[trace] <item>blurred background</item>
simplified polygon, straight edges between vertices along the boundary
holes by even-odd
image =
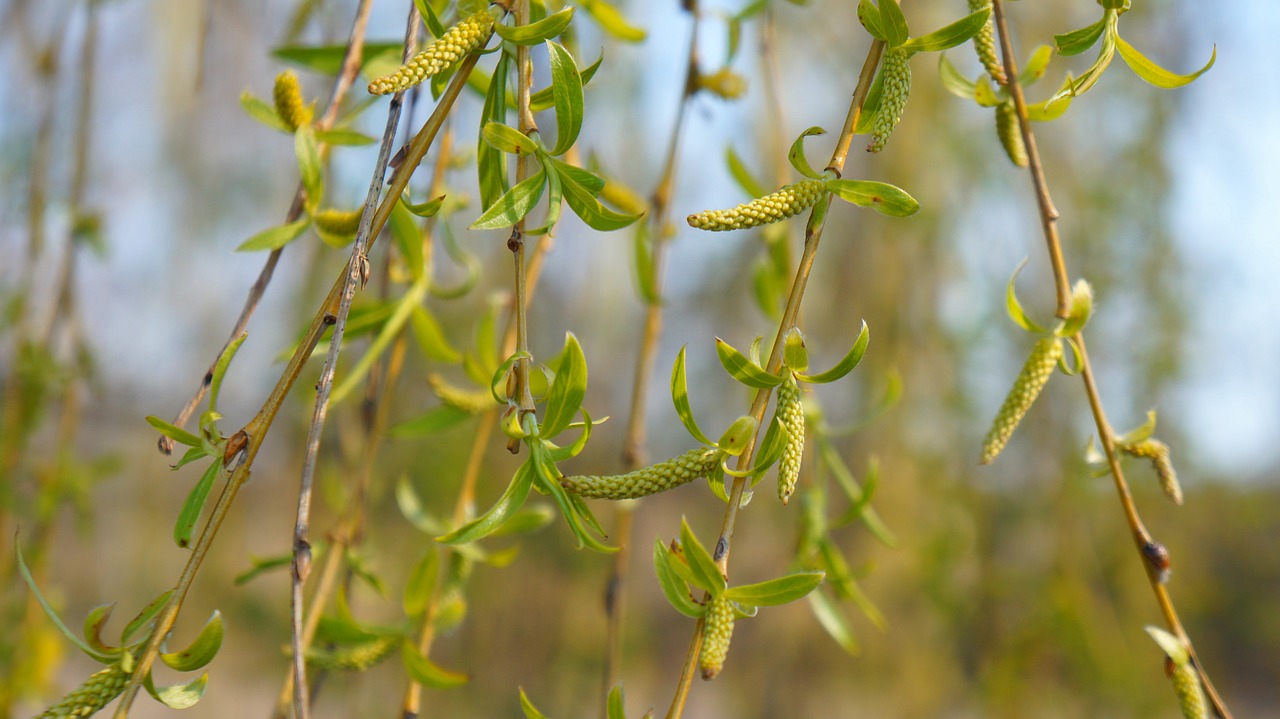
[[[693,687],[687,717],[1173,717],[1179,713],[1144,625],[1161,623],[1111,485],[1083,461],[1093,422],[1078,380],[1056,377],[996,464],[977,466],[981,438],[1033,341],[1004,315],[1004,284],[1025,257],[1018,293],[1034,317],[1049,321],[1053,294],[1030,181],[1002,156],[990,111],[946,93],[933,55],[918,55],[909,108],[884,154],[853,153],[845,177],[894,182],[921,201],[919,215],[895,220],[837,203],[806,295],[803,325],[815,368],[833,364],[867,321],[872,341],[864,363],[846,380],[812,390],[830,425],[859,427],[832,439],[858,477],[876,456],[881,480],[872,504],[899,542],[889,548],[857,524],[834,535],[884,626],[845,606],[858,651],[844,652],[801,601],[739,623],[723,675]],[[266,255],[232,251],[249,236],[282,221],[298,182],[292,140],[249,119],[238,104],[244,90],[269,99],[280,46],[344,43],[356,6],[351,0],[116,0],[96,3],[90,69],[85,73],[86,2],[2,0],[0,17],[0,386],[5,392],[2,548],[16,530],[44,588],[72,628],[96,605],[117,600],[125,618],[173,583],[188,554],[171,543],[172,523],[199,470],[172,472],[143,416],[173,417],[223,344]],[[1204,665],[1237,717],[1280,714],[1280,560],[1264,544],[1279,532],[1280,334],[1269,328],[1280,301],[1271,201],[1280,191],[1280,97],[1263,72],[1279,62],[1280,5],[1244,0],[1220,8],[1176,0],[1138,0],[1120,22],[1121,36],[1168,69],[1191,73],[1217,51],[1216,66],[1187,88],[1163,92],[1144,83],[1117,58],[1099,84],[1057,121],[1036,127],[1071,274],[1091,281],[1098,302],[1088,333],[1105,405],[1118,430],[1136,427],[1155,408],[1187,497],[1181,508],[1166,500],[1146,463],[1125,463],[1141,514],[1175,561],[1170,589]],[[710,433],[745,411],[751,398],[716,363],[714,336],[743,349],[776,327],[753,300],[753,266],[763,254],[764,233],[695,233],[679,217],[746,201],[723,159],[730,145],[769,188],[797,179],[784,162],[790,141],[812,124],[833,133],[807,141],[814,165],[829,155],[869,43],[849,1],[778,3],[741,24],[741,48],[729,66],[747,80],[747,93],[733,102],[704,93],[693,100],[681,138],[666,296],[667,321],[649,394],[650,457],[670,457],[692,446],[670,406],[667,368],[687,344],[693,408]],[[476,567],[465,622],[436,640],[433,660],[473,676],[467,687],[426,693],[423,716],[519,716],[518,685],[552,718],[602,715],[603,591],[610,559],[578,550],[558,516],[506,568]],[[288,552],[316,361],[273,430],[190,597],[177,633],[189,638],[216,607],[228,625],[206,697],[188,716],[268,716],[288,666],[288,571],[234,584],[255,558]],[[617,472],[642,309],[633,281],[631,230],[601,234],[565,217],[529,315],[534,356],[549,359],[573,330],[592,368],[585,408],[610,420],[565,471]],[[690,17],[674,2],[622,2],[618,8],[648,39],[624,44],[578,13],[579,65],[605,58],[589,88],[581,151],[643,196],[656,184],[683,86]],[[402,517],[392,490],[405,477],[432,513],[450,514],[474,420],[437,435],[384,442],[374,466],[363,558],[388,590],[352,589],[352,610],[369,621],[397,621],[401,586],[431,540]],[[705,541],[717,529],[724,506],[698,484],[647,500],[636,511],[623,669],[629,713],[668,706],[693,624],[666,606],[649,563],[649,542],[676,537],[683,514]],[[254,415],[283,368],[282,361],[348,255],[307,235],[288,247],[225,383],[220,408],[228,435]],[[97,670],[25,603],[25,590],[4,559],[5,646],[37,669],[4,711],[31,715]],[[453,198],[471,198],[447,222],[482,268],[477,289],[456,300],[428,300],[454,345],[468,346],[475,318],[511,283],[504,233],[465,230],[477,214],[474,164],[464,163],[446,177]],[[797,537],[797,506],[782,508],[766,487],[740,518],[730,569],[733,583],[761,581],[786,572]],[[327,677],[314,706],[316,716],[389,716],[398,710],[404,672],[394,660],[366,672]],[[1095,2],[1010,4],[1020,55],[1101,15]],[[352,398],[331,413],[320,483],[341,488],[360,463],[360,404]],[[374,146],[334,151],[327,202],[353,208],[364,198]],[[464,379],[412,352],[389,416],[398,424],[434,406],[426,372]],[[703,3],[701,69],[712,74],[726,61],[734,2]],[[478,489],[481,508],[497,497],[517,463],[495,438]],[[966,11],[960,2],[904,3],[914,35],[943,26]],[[369,40],[399,42],[408,3],[374,2]],[[765,21],[776,30],[780,102],[770,108],[760,44]],[[1033,100],[1089,66],[1093,52],[1053,61]],[[465,154],[471,151],[482,98],[464,93],[454,122]],[[338,488],[317,499],[313,531],[323,537],[343,502]],[[305,96],[327,102],[331,79],[300,69]],[[380,135],[385,100],[359,118],[355,129]],[[947,55],[970,78],[980,67],[965,46]],[[447,285],[464,273],[441,257],[437,271]],[[142,697],[134,715],[159,716],[169,711]],[[365,336],[345,347],[345,368],[369,345]],[[416,128],[431,106],[425,96],[411,114]],[[88,132],[76,130],[87,97]],[[595,507],[608,530],[613,508]]]

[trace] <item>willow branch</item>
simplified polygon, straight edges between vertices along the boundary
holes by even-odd
[[[1090,407],[1118,497],[1142,564],[1167,628],[1184,643],[1194,663],[1215,714],[1223,719],[1231,719],[1231,713],[1217,692],[1197,657],[1193,646],[1180,621],[1160,571],[1151,565],[1144,550],[1154,543],[1142,521],[1120,466],[1113,429],[1105,413],[1082,331],[1071,337],[1080,354],[1080,372]],[[999,37],[1008,83],[1008,89],[1013,99],[1028,156],[1029,169],[1035,189],[1044,234],[1053,269],[1058,300],[1058,316],[1066,318],[1070,302],[1067,274],[1056,224],[1058,214],[1050,198],[1028,113],[1024,94],[1018,78],[1017,67],[1002,0],[993,0],[993,14]]]

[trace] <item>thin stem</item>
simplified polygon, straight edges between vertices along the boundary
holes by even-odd
[[[804,248],[766,367],[767,372],[777,373],[781,367],[785,334],[795,324],[826,220],[820,223],[811,222],[806,231]],[[885,46],[883,41],[876,40],[872,43],[860,74],[843,129],[828,167],[838,175],[843,171],[852,137]],[[720,532],[713,554],[719,568],[727,577],[727,563],[738,508],[749,477],[735,477]],[[695,625],[694,637],[686,656],[676,694],[666,719],[679,719],[682,715],[698,658],[703,621],[699,619]],[[757,391],[749,413],[757,419],[757,433],[737,460],[737,469],[742,470],[750,467],[753,460],[758,434],[771,393],[768,388]],[[826,208],[815,207],[814,214]],[[829,197],[822,201],[831,202]]]
[[[528,352],[526,264],[524,230],[526,221],[522,218],[514,224],[506,246],[513,253],[514,275],[516,352]],[[536,136],[538,132],[531,109],[532,69],[528,45],[518,45],[516,52],[517,80],[517,108],[518,130],[525,135]],[[535,412],[535,405],[529,381],[531,359],[525,358],[516,362],[514,368],[515,394],[521,427],[524,416]],[[529,0],[517,0],[513,8],[516,28],[529,23]],[[527,155],[521,154],[516,157],[515,185],[528,177],[529,159]],[[520,441],[512,438],[507,445],[509,451],[514,454],[519,451]]]
[[[1222,719],[1231,719],[1231,713],[1217,692],[1196,655],[1194,647],[1179,619],[1171,598],[1160,574],[1145,557],[1144,550],[1153,540],[1142,521],[1120,466],[1113,429],[1105,413],[1082,331],[1070,338],[1079,351],[1081,375],[1090,407],[1118,497],[1142,564],[1167,628],[1184,643],[1192,659],[1215,714]],[[1058,214],[1051,202],[1018,74],[1002,0],[992,0],[993,14],[1000,41],[1010,94],[1013,98],[1028,156],[1029,170],[1035,187],[1042,225],[1053,269],[1058,299],[1058,317],[1066,317],[1070,302],[1067,275],[1056,225]]]

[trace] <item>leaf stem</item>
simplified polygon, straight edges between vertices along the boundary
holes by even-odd
[[[1231,719],[1231,713],[1217,692],[1195,654],[1195,650],[1179,619],[1168,590],[1156,571],[1145,558],[1144,550],[1153,540],[1143,524],[1119,463],[1114,432],[1105,412],[1082,332],[1078,332],[1071,339],[1079,350],[1081,375],[1090,407],[1120,503],[1151,587],[1168,629],[1184,643],[1193,660],[1203,686],[1216,715],[1222,719]],[[1020,82],[1002,0],[992,0],[993,15],[999,38],[1008,82],[1008,90],[1013,98],[1028,156],[1029,169],[1035,189],[1045,238],[1053,269],[1058,305],[1058,316],[1064,318],[1068,315],[1070,303],[1068,279],[1056,225],[1058,214],[1050,198]]]

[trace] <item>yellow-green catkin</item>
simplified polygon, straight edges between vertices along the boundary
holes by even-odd
[[[747,80],[741,75],[725,67],[712,74],[705,75],[699,74],[696,81],[698,89],[706,91],[723,99],[731,100],[740,98],[747,91]]]
[[[1120,449],[1131,456],[1150,459],[1164,493],[1176,504],[1181,505],[1183,501],[1182,491],[1174,468],[1171,461],[1169,447],[1163,442],[1153,439],[1148,439],[1143,441],[1121,446]]]
[[[686,484],[698,478],[710,475],[718,470],[724,453],[716,447],[705,447],[692,450],[674,458],[620,475],[600,476],[566,476],[561,479],[561,485],[567,490],[588,498],[620,500],[636,498],[654,494]]]
[[[989,16],[985,25],[973,38],[973,43],[979,59],[987,73],[996,84],[1003,85],[1007,84],[1007,78],[1002,64],[999,59],[996,49],[993,17]],[[992,6],[991,0],[968,0],[970,14]]]
[[[785,186],[776,192],[727,210],[709,210],[687,216],[687,223],[694,228],[711,231],[724,231],[748,228],[777,222],[795,215],[814,205],[822,195],[825,183],[821,180],[807,180]]]
[[[1000,409],[984,441],[981,460],[981,464],[988,464],[998,456],[1017,426],[1049,379],[1063,353],[1062,339],[1056,337],[1044,337],[1037,342]]]
[[[306,651],[306,659],[308,664],[318,669],[333,670],[364,671],[383,661],[400,643],[400,638],[395,636],[383,636],[361,643],[330,650],[310,648]]]
[[[35,719],[49,719],[67,717],[88,717],[99,711],[123,692],[128,683],[130,675],[120,664],[116,663],[92,675],[80,686],[65,696],[61,700],[44,711]]]
[[[700,656],[700,667],[703,680],[711,680],[722,670],[729,648],[734,624],[734,611],[730,601],[722,596],[716,596],[710,599],[704,621],[702,646]]]
[[[882,70],[882,92],[880,108],[873,125],[873,138],[867,148],[867,152],[880,152],[900,120],[909,96],[911,87],[911,73],[909,61],[911,52],[902,48],[887,49],[884,55]]]
[[[1207,703],[1203,693],[1198,673],[1188,660],[1175,665],[1171,677],[1180,706],[1185,719],[1206,719],[1208,715]]]
[[[777,413],[780,422],[788,434],[788,441],[779,462],[778,477],[778,495],[784,505],[788,503],[798,481],[805,444],[805,424],[800,392],[793,375],[789,375],[778,388]]]
[[[356,234],[362,215],[362,208],[348,211],[339,210],[332,208],[326,208],[315,213],[311,219],[318,229],[331,235],[344,236]]]
[[[428,378],[428,384],[437,397],[445,404],[466,412],[470,414],[480,414],[499,407],[489,391],[470,391],[456,386],[448,382],[438,374],[430,374]]]
[[[487,43],[493,32],[496,20],[489,10],[483,10],[460,21],[393,73],[371,81],[367,89],[371,94],[384,95],[404,91],[451,67],[471,52]]]
[[[305,104],[297,75],[291,70],[287,70],[280,73],[276,78],[273,90],[274,107],[278,116],[290,131],[295,131],[300,127],[308,124],[312,121],[313,113],[312,108]]]
[[[997,106],[995,111],[997,135],[1009,159],[1015,166],[1026,167],[1028,163],[1028,157],[1024,140],[1022,135],[1014,102],[1010,99]]]

